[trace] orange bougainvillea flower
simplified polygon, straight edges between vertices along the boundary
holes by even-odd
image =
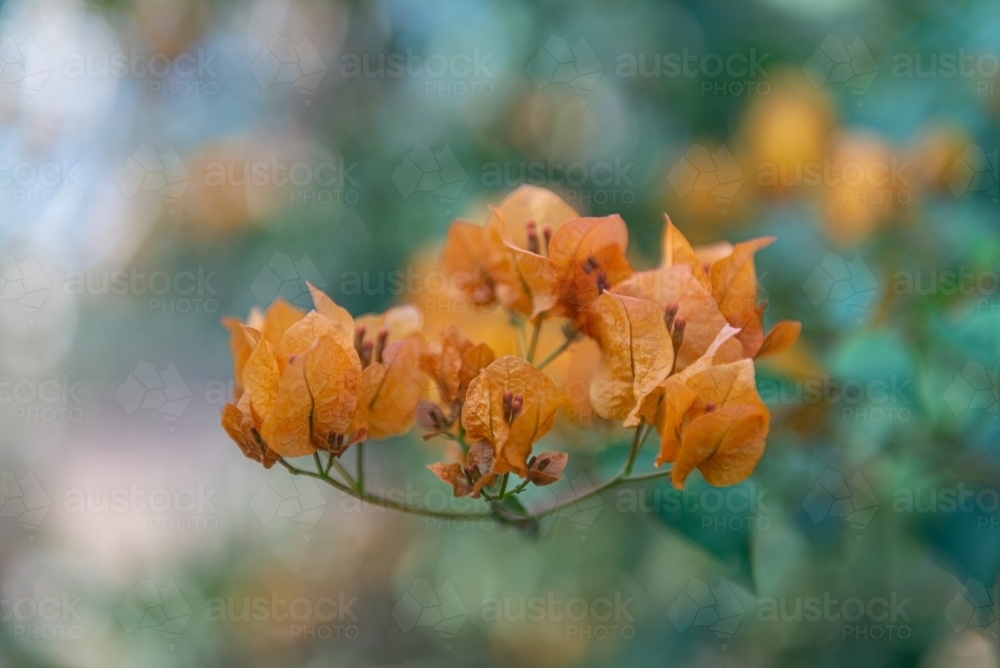
[[[731,253],[712,263],[709,272],[712,294],[718,305],[720,311],[731,325],[741,330],[737,337],[748,357],[757,357],[763,351],[767,354],[776,354],[790,348],[797,340],[800,324],[787,321],[783,322],[767,336],[768,344],[765,349],[762,317],[766,302],[757,303],[757,280],[753,254],[774,242],[774,237],[763,237],[734,245]]]
[[[405,431],[412,423],[416,405],[423,390],[416,373],[421,343],[414,335],[422,326],[418,311],[415,315],[411,306],[391,310],[380,316],[364,316],[361,321],[380,326],[372,337],[366,340],[366,326],[356,324],[348,313],[310,285],[316,309],[306,314],[283,300],[276,300],[262,317],[252,315],[247,325],[238,325],[231,318],[225,322],[232,332],[231,347],[234,357],[234,393],[237,404],[228,404],[223,413],[223,425],[247,456],[268,466],[279,458],[304,456],[323,448],[338,456],[351,445],[366,438],[379,439]]]
[[[567,222],[553,232],[547,246],[548,253],[555,266],[559,287],[559,300],[554,314],[571,318],[577,328],[581,327],[587,310],[602,292],[632,275],[632,268],[625,256],[628,240],[627,226],[620,216],[613,215],[601,218],[577,218]]]
[[[554,262],[543,254],[542,244],[566,221],[578,217],[577,212],[551,191],[525,184],[507,196],[498,207],[493,208],[485,226],[481,227],[461,221],[453,222],[442,250],[441,261],[442,267],[456,291],[465,298],[480,303],[496,301],[512,311],[526,317],[535,318],[555,305],[558,298],[558,282]]]
[[[468,438],[474,441],[485,440],[494,448],[494,472],[500,474],[513,471],[523,478],[528,476],[528,458],[534,444],[552,428],[557,411],[565,402],[565,398],[548,377],[524,359],[508,355],[498,359],[484,369],[470,384],[462,413],[462,424]]]
[[[672,461],[671,482],[679,489],[683,488],[686,477],[697,467],[709,484],[720,486],[737,484],[749,476],[763,453],[771,415],[756,391],[753,361],[748,359],[722,364],[715,364],[715,355],[725,341],[737,333],[734,328],[726,327],[703,357],[683,371],[667,379],[654,424],[661,436],[661,446],[656,466]]]
[[[638,273],[614,288],[614,293],[653,301],[665,317],[668,310],[674,311],[674,321],[684,322],[683,337],[676,355],[675,370],[681,371],[703,355],[727,322],[709,291],[697,277],[690,264],[680,264],[659,269]],[[744,357],[744,351],[738,340],[732,339],[725,344],[724,354],[728,360],[733,361]]]
[[[637,414],[642,401],[659,386],[672,371],[674,360],[673,343],[664,318],[664,313],[653,301],[605,292],[593,302],[586,331],[599,343],[602,354],[601,362],[593,378],[590,395],[591,402],[598,416],[606,419],[625,420],[627,424],[638,421]]]
[[[434,382],[437,392],[439,403],[424,402],[418,410],[417,420],[421,427],[432,433],[448,432],[457,420],[471,382],[479,373],[496,359],[494,352],[487,344],[475,344],[456,327],[452,326],[439,333],[438,337],[426,346],[420,356],[420,368]]]
[[[686,308],[678,295],[679,315],[687,319],[690,329],[684,334],[688,344],[679,354],[678,369],[682,369],[700,355],[718,332],[716,311],[722,315],[729,324],[741,330],[736,338],[742,344],[745,356],[755,357],[780,353],[794,345],[800,330],[799,322],[782,321],[765,337],[763,333],[762,314],[766,304],[757,302],[758,290],[754,258],[755,253],[774,242],[774,237],[760,238],[734,245],[722,242],[694,249],[666,215],[661,269],[680,266],[689,266],[692,275],[711,295],[717,306],[708,313],[703,312],[696,318],[697,304],[704,304],[703,295],[693,295],[690,286],[683,290],[695,301]],[[653,286],[652,295],[645,295],[664,306],[663,301],[671,299],[671,284],[684,282],[676,273],[644,278]],[[625,291],[629,294],[636,292],[633,288]]]
[[[472,445],[462,462],[444,463],[435,463],[428,465],[428,469],[441,480],[453,486],[455,497],[467,497],[479,498],[482,488],[493,484],[496,479],[496,475],[493,471],[494,457],[494,450],[491,444],[485,440],[481,440]]]

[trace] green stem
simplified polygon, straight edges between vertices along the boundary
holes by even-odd
[[[283,459],[276,460],[293,475],[300,475],[313,478],[327,483],[339,491],[369,504],[421,516],[442,519],[484,519],[494,517],[492,512],[468,513],[432,510],[408,505],[397,501],[366,492],[360,492],[330,477],[325,477],[321,474],[295,467]]]
[[[602,484],[586,492],[551,507],[530,513],[526,516],[507,515],[494,506],[491,511],[467,512],[437,511],[407,504],[370,493],[360,488],[335,458],[331,458],[332,465],[346,478],[347,485],[327,475],[321,467],[317,472],[297,468],[280,457],[277,461],[293,475],[300,475],[323,481],[343,493],[369,504],[419,516],[441,519],[452,519],[471,520],[492,518],[514,522],[528,521],[545,517],[623,484],[659,479],[670,475],[670,469],[634,476],[629,475],[634,461],[634,455],[642,445],[638,435],[633,441],[632,453],[624,468],[614,477]],[[490,502],[504,498],[503,491],[506,487],[506,475],[500,495],[493,499],[483,491],[483,496]],[[529,481],[525,480],[506,496],[511,496],[524,490]]]
[[[672,471],[668,470],[661,471],[630,477],[626,477],[621,474],[609,480],[603,484],[566,502],[558,504],[552,507],[532,513],[529,518],[541,518],[559,511],[568,506],[576,504],[620,485],[635,482],[643,482],[657,479],[669,476]]]
[[[645,424],[644,417],[636,429],[631,446],[629,456],[625,466],[622,472],[623,477],[631,474],[638,454],[644,441],[642,436]]]
[[[542,361],[536,367],[541,370],[553,361],[566,350],[567,350],[574,340],[568,338]]]
[[[529,362],[533,362],[537,347],[542,323],[541,318],[538,318],[533,325],[532,333],[530,342],[525,359]]]
[[[356,476],[357,489],[359,493],[364,493],[365,484],[364,481],[364,442],[362,442],[357,445]]]
[[[352,488],[356,488],[357,484],[353,477],[352,477],[340,462],[335,457],[333,460],[333,466],[344,479],[345,482]]]

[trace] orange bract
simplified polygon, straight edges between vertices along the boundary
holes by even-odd
[[[597,414],[606,419],[625,420],[627,427],[638,423],[638,408],[642,401],[666,379],[673,367],[674,357],[670,334],[664,322],[664,314],[654,302],[608,292],[596,299],[591,312],[588,330],[601,347],[602,359],[593,380],[590,397]]]
[[[694,468],[699,468],[708,483],[716,485],[733,485],[745,479],[752,471],[763,452],[770,419],[769,411],[757,393],[752,359],[716,365],[714,357],[724,342],[736,332],[726,327],[703,357],[684,371],[669,378],[664,384],[654,424],[661,435],[661,449],[656,463],[674,462],[671,479],[675,487],[683,488],[685,479]]]
[[[552,428],[558,408],[566,402],[564,397],[549,378],[524,359],[512,356],[504,356],[489,365],[470,385],[461,416],[463,426],[468,438],[473,441],[484,440],[492,445],[495,455],[494,472],[499,473],[515,472],[522,477],[528,476],[527,460],[533,445]],[[512,400],[519,397],[521,406],[519,410],[510,410]]]
[[[548,246],[548,251],[556,269],[559,286],[559,314],[573,319],[576,324],[580,324],[586,311],[603,291],[632,275],[632,268],[625,256],[628,240],[628,231],[624,221],[618,214],[601,218],[578,218],[567,222],[555,231]]]
[[[286,302],[277,299],[262,317],[251,320],[259,329],[228,318],[234,362],[236,404],[228,404],[223,413],[223,425],[247,456],[268,464],[280,457],[299,457],[324,449],[338,456],[352,444],[369,437],[377,439],[404,432],[412,423],[414,410],[422,392],[415,373],[421,342],[412,336],[422,327],[422,318],[413,306],[397,307],[381,315],[371,315],[358,319],[376,330],[368,343],[350,315],[326,296],[310,285],[316,309],[305,314]],[[361,345],[367,359],[362,360],[356,345]]]
[[[416,305],[404,304],[355,318],[310,284],[315,309],[306,313],[279,298],[264,313],[254,310],[246,324],[226,317],[234,368],[234,402],[223,409],[222,425],[245,455],[267,467],[284,457],[297,457],[325,450],[338,457],[353,443],[401,435],[417,422],[425,436],[449,441],[450,457],[427,468],[458,495],[501,501],[525,488],[552,484],[562,478],[569,456],[549,450],[533,456],[533,448],[553,427],[561,407],[573,421],[601,427],[589,435],[620,427],[657,430],[660,440],[656,466],[671,462],[670,479],[679,489],[695,468],[713,485],[732,485],[749,476],[764,451],[771,415],[756,391],[754,359],[792,349],[800,333],[799,322],[780,322],[765,336],[754,258],[773,238],[693,247],[665,215],[661,262],[654,268],[636,272],[627,258],[629,231],[621,216],[583,217],[553,192],[533,186],[521,186],[493,208],[483,226],[453,221],[439,256],[451,293],[422,290],[416,297],[430,318]],[[342,474],[361,495],[364,485]],[[511,472],[524,482],[507,488]]]
[[[442,269],[449,275],[451,284],[460,296],[480,303],[496,301],[512,311],[529,318],[535,318],[555,306],[558,296],[558,281],[554,262],[541,253],[538,234],[545,230],[556,230],[568,220],[579,217],[576,211],[551,191],[525,184],[507,196],[491,213],[484,228],[456,220],[451,226],[441,253]]]

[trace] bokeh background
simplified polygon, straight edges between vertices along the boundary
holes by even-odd
[[[755,0],[747,2],[365,1],[9,0],[0,3],[0,660],[3,666],[766,666],[997,667],[997,574],[1000,567],[1000,341],[998,161],[1000,142],[1000,4],[994,1]],[[436,522],[358,507],[335,492],[244,460],[217,424],[232,376],[222,315],[241,315],[282,295],[302,304],[303,281],[311,280],[356,314],[410,299],[426,308],[429,326],[455,313],[428,277],[435,248],[453,217],[482,220],[486,205],[525,182],[556,189],[583,213],[624,215],[636,267],[656,264],[664,210],[695,243],[773,234],[779,239],[757,259],[769,319],[795,318],[805,325],[797,348],[758,369],[758,388],[775,415],[767,452],[750,481],[717,491],[692,478],[684,495],[664,485],[620,488],[545,522],[537,539],[490,523]],[[443,506],[449,499],[423,465],[440,457],[440,446],[411,436],[367,447],[375,483]],[[591,428],[553,432],[550,446],[572,452],[569,479],[531,498],[564,497],[617,469],[627,448],[625,433]]]

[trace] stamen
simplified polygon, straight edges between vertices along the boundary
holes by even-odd
[[[366,328],[362,325],[357,327],[354,334],[354,347],[356,351],[359,355],[362,353],[362,349],[366,332]]]
[[[386,346],[387,338],[389,333],[387,329],[383,328],[378,331],[376,344],[374,351],[374,361],[380,363],[382,360],[382,356]]]
[[[513,422],[519,415],[522,409],[523,405],[523,396],[519,394],[513,396],[511,407],[511,415],[510,422]]]
[[[367,368],[371,363],[374,345],[370,341],[364,343],[361,348],[360,357],[363,368]]]
[[[509,391],[505,391],[503,395],[503,415],[506,422],[510,423],[512,419],[512,412],[513,394]]]
[[[682,316],[676,316],[673,324],[672,339],[675,355],[677,354],[683,342],[685,327],[686,329],[686,319]]]
[[[674,321],[677,315],[679,308],[679,304],[676,302],[671,302],[667,304],[665,311],[664,320],[668,332],[672,333],[673,329]]]
[[[715,411],[718,405],[714,402],[708,402],[705,407],[706,414],[707,413],[711,413]]]
[[[589,256],[583,265],[585,273],[589,274],[599,266],[598,262],[593,256]]]
[[[549,255],[549,248],[551,241],[553,233],[552,228],[546,225],[543,229],[543,236],[545,244],[545,248],[544,251],[545,255]]]
[[[532,220],[529,220],[526,224],[527,238],[528,250],[533,253],[538,254],[540,250],[539,244],[539,240],[536,223]]]
[[[610,285],[606,275],[602,270],[598,274],[596,283],[598,294],[601,294],[609,289]]]

